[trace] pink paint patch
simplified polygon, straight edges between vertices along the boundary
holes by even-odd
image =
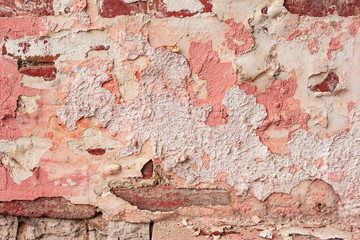
[[[323,21],[315,21],[315,22],[311,24],[310,30],[311,30],[315,29],[317,25],[321,25],[320,26],[321,29],[325,29],[327,28],[327,24]]]
[[[202,161],[204,167],[208,170],[209,170],[210,166],[210,156],[205,152],[203,152]]]
[[[23,133],[26,128],[28,123],[33,120],[28,117],[28,116],[21,114],[16,114],[13,116],[8,116],[3,119],[0,119],[0,139],[4,139],[12,141],[24,135]]]
[[[296,165],[294,164],[290,167],[289,171],[291,174],[295,174],[297,170],[298,170]]]
[[[16,112],[17,106],[17,102],[20,95],[25,95],[29,96],[39,94],[41,91],[21,86],[20,81],[21,75],[18,71],[17,66],[17,62],[14,60],[7,59],[1,56],[0,57],[0,99],[3,99],[0,103],[0,139],[14,140],[22,135],[22,129],[21,125],[28,121],[26,116],[18,116]]]
[[[273,80],[272,85],[262,92],[256,92],[256,86],[243,82],[238,86],[248,94],[254,95],[257,99],[257,103],[264,105],[267,110],[267,117],[263,122],[262,126],[257,129],[256,132],[263,144],[267,146],[273,153],[275,149],[273,146],[274,139],[270,138],[264,131],[271,126],[274,130],[290,129],[295,125],[299,125],[299,127],[291,130],[285,141],[277,142],[277,146],[276,149],[280,149],[281,144],[287,147],[287,141],[289,141],[293,132],[299,129],[307,129],[307,122],[309,118],[309,115],[301,110],[298,101],[292,98],[297,87],[296,77],[292,76],[285,80]],[[286,149],[284,146],[284,152]]]
[[[331,25],[336,31],[340,31],[341,30],[341,26],[340,22],[333,21],[331,24]]]
[[[332,37],[330,41],[328,50],[327,51],[327,56],[329,60],[332,58],[331,51],[337,50],[342,48],[342,46],[340,42],[341,34],[340,34],[336,37]]]
[[[40,31],[44,31],[46,30],[40,18],[30,18],[23,17],[19,18],[0,18],[0,39],[3,39],[4,36],[7,36],[8,38],[15,39],[20,38],[25,36],[39,36]]]
[[[313,54],[318,52],[319,50],[320,49],[318,40],[313,38],[314,39],[309,40],[308,43],[308,48],[311,55],[313,55]]]
[[[21,87],[20,82],[21,75],[18,71],[17,62],[0,56],[0,99],[3,99],[0,103],[0,138],[3,139],[13,140],[15,138],[20,137],[22,132],[18,123],[14,118],[16,116],[15,111],[17,107],[17,101],[19,96],[24,94],[29,95],[34,95],[38,93],[38,91]],[[25,35],[30,36],[39,36],[39,32],[45,30],[40,19],[34,18],[0,18],[0,39],[4,39],[4,36],[14,39],[24,37]],[[2,49],[4,54],[6,54],[5,49]]]
[[[119,89],[119,85],[117,81],[115,76],[113,76],[111,80],[104,83],[103,83],[102,87],[108,90],[115,96],[116,96],[116,104],[119,104],[120,102],[121,95]]]
[[[351,112],[355,105],[355,102],[348,102],[347,106],[348,112],[349,114]]]
[[[0,100],[1,98],[0,107],[0,120],[7,116],[15,116],[15,111],[17,107],[17,101],[19,96],[23,93],[23,89],[20,84],[21,75],[18,71],[16,61],[4,58],[5,57],[0,56]]]
[[[227,48],[231,49],[235,51],[235,55],[238,56],[243,54],[247,52],[253,46],[254,42],[254,40],[250,32],[244,30],[244,25],[242,22],[236,23],[232,18],[225,21],[225,22],[230,28],[230,29],[226,34],[225,32],[226,44]]]
[[[84,11],[87,5],[87,1],[85,0],[74,0],[73,2],[75,11]]]
[[[328,179],[333,182],[339,182],[344,176],[344,171],[341,171],[340,174],[334,173],[328,173]]]
[[[302,33],[302,31],[298,29],[297,29],[295,30],[294,30],[286,36],[285,37],[285,38],[287,41],[291,41],[292,40],[298,36],[300,36]]]
[[[319,158],[315,161],[315,165],[318,170],[321,166],[322,166],[324,162],[323,158]]]
[[[236,76],[231,63],[220,63],[216,52],[212,50],[212,42],[208,41],[207,43],[203,43],[191,42],[189,50],[190,61],[190,67],[193,73],[197,74],[201,79],[206,80],[207,99],[203,101],[196,99],[190,91],[190,95],[192,95],[192,99],[196,105],[209,104],[212,106],[212,111],[205,122],[210,126],[216,126],[227,123],[226,117],[227,117],[226,109],[222,102],[226,92],[232,87],[233,87],[236,81]]]
[[[0,191],[5,190],[6,190],[7,184],[7,173],[5,169],[5,167],[4,169],[1,165],[0,167]],[[1,160],[2,155],[0,152],[0,158]]]
[[[4,168],[0,166],[0,173],[2,173],[0,179],[0,201],[23,200],[33,200],[40,197],[55,197],[62,196],[66,197],[83,195],[86,190],[88,181],[88,176],[83,174],[81,171],[77,171],[72,174],[65,175],[58,179],[49,179],[48,173],[41,168],[41,161],[46,161],[42,159],[40,162],[40,166],[34,173],[31,177],[21,182],[21,184],[17,184],[13,181],[8,172]],[[70,181],[73,184],[69,184]]]
[[[358,18],[354,20],[353,21],[348,27],[347,27],[350,34],[351,34],[354,38],[357,33],[360,26],[360,19]]]

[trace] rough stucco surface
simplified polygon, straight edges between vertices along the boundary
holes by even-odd
[[[253,1],[237,0],[141,0],[41,0],[17,1],[0,1],[0,163],[0,239],[285,239],[359,239],[360,177],[360,112],[359,63],[360,23],[358,1],[260,0]]]

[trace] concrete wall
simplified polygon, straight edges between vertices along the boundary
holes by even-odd
[[[360,51],[360,2],[356,0],[252,0],[2,0],[0,4],[0,160],[0,239],[302,239],[359,239],[360,181],[360,102]]]

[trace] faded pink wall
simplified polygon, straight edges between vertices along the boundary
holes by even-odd
[[[43,217],[59,219],[92,219],[80,226],[94,228],[93,239],[99,239],[103,236],[119,237],[128,236],[125,230],[115,236],[109,233],[121,224],[122,229],[134,227],[130,223],[143,224],[138,235],[128,238],[177,239],[201,239],[206,237],[228,239],[358,239],[360,195],[360,146],[359,139],[360,115],[359,52],[360,1],[260,0],[141,0],[6,0],[0,2],[0,33],[1,45],[0,68],[0,214],[20,217]],[[37,220],[31,220],[27,226],[37,226]],[[84,239],[92,239],[87,231]],[[25,239],[31,235],[24,230]]]

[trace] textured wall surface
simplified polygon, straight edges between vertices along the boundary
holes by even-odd
[[[55,0],[0,0],[0,239],[253,239],[360,239],[360,80],[360,0]]]

